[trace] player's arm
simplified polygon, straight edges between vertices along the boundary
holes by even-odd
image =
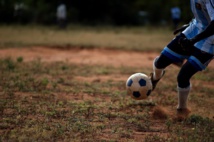
[[[202,32],[197,35],[191,39],[190,40],[193,44],[201,40],[210,36],[214,35],[214,20],[212,21],[211,21],[207,28]]]
[[[197,42],[201,40],[210,36],[214,35],[214,20],[212,21],[211,21],[209,25],[208,25],[206,29],[194,37],[190,39],[185,38],[181,38],[179,42],[180,42],[181,46],[185,47],[189,47],[193,45]]]

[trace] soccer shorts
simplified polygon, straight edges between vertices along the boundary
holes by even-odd
[[[181,62],[185,59],[190,63],[199,71],[200,71],[204,70],[213,58],[213,55],[206,52],[202,51],[199,49],[193,46],[194,47],[189,47],[192,49],[189,51],[183,50],[183,49],[178,42],[181,37],[185,37],[185,35],[183,34],[181,34],[177,36],[163,49],[164,50],[160,53],[172,60],[172,62]]]

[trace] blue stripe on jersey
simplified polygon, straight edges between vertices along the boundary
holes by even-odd
[[[212,41],[209,42],[209,40],[208,42],[209,38],[204,38],[206,39],[201,40],[193,45],[196,45],[194,46],[201,50],[208,53],[213,54],[214,54],[214,44],[209,43]]]
[[[205,28],[206,28],[210,21],[206,18],[208,18],[208,15],[205,15],[205,13],[203,9],[204,8],[200,9],[197,9],[196,6],[196,2],[194,2],[192,6],[193,6],[193,12],[195,17],[197,21],[197,24],[204,29]],[[203,7],[201,3],[198,3],[201,7]]]
[[[212,48],[211,47],[208,53],[214,53],[214,44]]]
[[[199,61],[196,57],[192,56],[188,59],[188,63],[189,61],[197,70],[201,71],[205,69],[207,67]]]
[[[190,22],[190,26],[182,33],[189,39],[190,39],[194,37],[199,33],[199,30],[200,29],[196,28],[196,20],[193,20],[191,24]]]
[[[214,2],[211,0],[210,1],[211,5],[214,9]]]
[[[186,58],[186,57],[176,53],[167,47],[166,46],[162,52],[162,54],[166,56],[172,60],[174,62],[179,62],[184,61],[182,60]]]

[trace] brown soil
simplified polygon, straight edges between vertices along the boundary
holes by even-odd
[[[78,48],[68,49],[53,48],[47,47],[31,47],[25,48],[27,47],[23,48],[9,48],[1,49],[0,52],[0,56],[1,58],[10,57],[15,58],[19,57],[23,57],[25,62],[26,61],[31,61],[36,59],[40,59],[42,61],[47,62],[64,61],[72,63],[81,64],[89,64],[108,65],[116,67],[119,66],[128,66],[132,67],[139,66],[151,67],[154,58],[159,55],[159,53],[147,52],[125,51],[120,50],[102,49],[98,48],[94,49],[82,49]],[[214,62],[211,62],[209,66],[210,67],[214,67]]]
[[[158,55],[155,53],[145,53],[129,51],[116,50],[106,49],[78,49],[80,48],[68,49],[64,50],[58,48],[36,47],[30,47],[28,48],[9,48],[1,49],[0,52],[0,57],[4,58],[5,57],[13,57],[11,58],[23,57],[25,62],[26,61],[31,61],[36,59],[40,59],[42,61],[47,62],[62,61],[66,61],[71,63],[84,64],[95,64],[117,66],[128,66],[132,67],[141,65],[147,66],[151,66],[153,59]]]
[[[74,48],[70,49],[65,49],[46,47],[24,47],[20,48],[5,48],[0,50],[0,58],[3,58],[10,57],[15,59],[22,56],[25,62],[32,61],[36,59],[40,59],[43,62],[48,62],[65,61],[69,63],[79,64],[96,65],[102,65],[118,67],[123,66],[134,67],[141,66],[148,67],[152,67],[152,63],[154,58],[159,55],[159,53],[149,52],[151,53],[146,52],[126,51],[121,50],[103,49],[99,48],[87,49]],[[155,109],[154,107],[153,117],[156,119],[167,119],[167,118],[170,114],[165,109],[160,107],[156,107]],[[135,137],[141,139],[144,134],[140,132],[136,132]],[[97,79],[98,78],[91,77],[87,78],[87,81],[93,81]],[[214,68],[214,62],[211,62],[209,66],[210,67]],[[106,76],[101,79],[107,79],[113,77],[111,76]],[[61,95],[62,99],[67,99],[65,95]],[[90,97],[86,95],[85,94],[86,99],[90,99]],[[118,79],[122,79],[125,80],[124,76]],[[79,79],[78,78],[82,80],[82,77],[78,77],[75,79]],[[76,98],[71,98],[74,99]]]

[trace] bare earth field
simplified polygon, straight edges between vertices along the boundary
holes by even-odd
[[[116,67],[125,66],[136,67],[140,65],[141,66],[151,67],[153,59],[159,54],[155,53],[146,53],[130,51],[115,50],[107,49],[81,49],[77,48],[71,49],[65,49],[63,50],[55,48],[47,47],[33,47],[29,48],[13,48],[1,49],[0,53],[0,57],[3,58],[7,57],[11,57],[15,59],[18,57],[23,57],[25,61],[32,61],[36,59],[40,59],[43,62],[50,62],[65,61],[71,63],[79,64],[98,65],[108,65]]]
[[[151,69],[153,60],[159,54],[152,52],[143,52],[129,51],[94,48],[90,49],[82,48],[62,49],[54,47],[21,47],[17,48],[6,48],[0,49],[0,58],[3,59],[9,57],[16,60],[17,58],[22,57],[26,63],[40,59],[39,60],[44,63],[61,62],[65,62],[71,64],[94,66],[109,66],[115,68],[123,67],[132,69],[140,68],[139,66],[147,68],[146,73]],[[93,121],[97,124],[91,124],[89,125],[100,129],[99,134],[93,133],[86,128],[84,128],[90,132],[77,132],[74,134],[78,137],[75,141],[79,141],[82,137],[82,141],[92,141],[93,136],[97,141],[108,141],[109,139],[112,141],[134,141],[138,142],[142,141],[148,136],[152,134],[162,138],[169,141],[173,141],[174,140],[169,138],[170,132],[169,132],[174,122],[169,121],[167,117],[173,115],[175,106],[171,106],[171,104],[175,105],[177,100],[167,97],[162,98],[159,96],[152,96],[147,100],[150,101],[156,99],[158,103],[164,102],[165,109],[160,106],[155,106],[150,102],[145,102],[141,104],[132,104],[133,110],[125,110],[127,108],[122,108],[123,110],[117,109],[119,112],[121,111],[135,114],[140,116],[139,112],[135,112],[143,105],[153,107],[147,114],[153,116],[152,121],[148,121],[148,129],[147,126],[137,127],[136,120],[118,114],[120,119],[115,118],[114,114],[109,114],[109,124],[112,120],[112,125],[120,124],[117,128],[113,126],[107,127],[100,122]],[[119,73],[114,75],[110,74],[101,75],[98,77],[95,75],[85,77],[83,76],[77,76],[73,78],[74,80],[83,81],[87,83],[93,83],[114,80],[125,82],[128,75],[120,75]],[[61,95],[51,94],[56,98],[61,101],[76,100],[76,102],[81,102],[86,100],[90,100],[96,104],[97,102],[93,96],[83,92],[83,95],[68,95],[64,93],[59,94]],[[193,112],[197,112],[199,114],[203,114],[206,105],[202,105],[199,107],[193,102],[197,100],[193,97],[190,105]],[[0,133],[5,136],[2,140],[6,140],[7,133],[11,132],[12,127],[8,126],[9,128],[2,123],[0,127]],[[176,95],[175,91],[167,86],[163,86],[167,89],[154,93],[155,95],[162,94],[169,94]],[[37,118],[33,118],[33,115],[28,115],[25,119],[31,119],[33,124],[28,124],[34,126],[34,121],[50,121],[48,120],[43,120],[42,116],[37,116]],[[67,141],[71,141],[68,135],[66,140],[64,135],[57,131],[59,138],[53,139],[52,141],[58,140]],[[102,95],[99,99],[103,102],[107,101],[109,105],[112,100],[109,96]],[[213,109],[209,108],[209,113],[206,113],[206,116],[213,120],[214,114]],[[149,138],[147,137],[147,141],[160,141],[162,140],[153,136]],[[40,137],[47,137],[41,140],[43,141],[52,139],[45,136],[49,134],[47,131],[46,134],[42,133]],[[213,89],[213,80],[211,84],[205,80],[203,85],[207,83],[208,88]],[[214,62],[211,62],[209,66],[211,73],[214,68]],[[170,65],[169,70],[178,71],[177,67],[171,67]],[[194,81],[195,87],[200,86],[201,82]],[[169,80],[170,83],[176,80],[176,75]],[[16,98],[22,98],[25,96],[20,96],[18,91]],[[96,111],[102,112],[99,110],[95,110],[93,114],[100,114]],[[38,99],[33,93],[31,98]],[[127,129],[123,132],[119,126]],[[11,133],[10,139],[15,140],[15,139]],[[57,122],[57,119],[53,117],[52,121]],[[62,133],[68,133],[72,130],[67,130]],[[179,141],[184,141],[186,139],[178,138]],[[211,97],[209,104],[213,101],[213,97]],[[90,138],[86,133],[90,133],[92,135]],[[86,134],[86,138],[79,136]],[[26,130],[27,134],[31,130],[29,126],[29,131]],[[13,113],[6,109],[7,113]],[[65,123],[62,118],[60,122]],[[151,117],[144,114],[144,117]],[[93,120],[94,116],[88,116],[88,118],[92,117]],[[66,108],[62,108],[66,113]],[[167,103],[164,99],[168,99]],[[125,122],[127,118],[127,126]],[[48,124],[52,124],[51,120]],[[76,121],[74,125],[78,125]],[[115,134],[119,132],[119,136]],[[18,140],[26,140],[26,138]],[[114,133],[111,128],[114,128]],[[143,128],[147,129],[144,132]],[[8,123],[9,121],[3,120]],[[103,107],[109,107],[108,105]],[[116,108],[113,108],[114,112]],[[65,117],[68,117],[65,113]],[[106,124],[108,122],[102,122]],[[204,132],[200,132],[199,135]],[[102,110],[107,112],[107,110]],[[19,129],[21,130],[21,125]],[[163,83],[167,83],[163,81]]]
[[[112,50],[110,49],[81,49],[77,48],[71,49],[60,49],[48,47],[31,47],[29,48],[11,48],[1,49],[0,53],[0,57],[3,58],[7,57],[11,57],[15,59],[18,57],[23,57],[25,61],[32,61],[38,59],[39,59],[43,62],[50,62],[65,61],[71,63],[79,64],[98,65],[105,65],[117,67],[123,66],[134,67],[139,67],[139,65],[145,67],[151,67],[154,58],[160,54],[158,53],[149,52],[151,53],[145,53],[133,51]],[[214,62],[209,63],[209,67],[213,68],[214,66]]]

